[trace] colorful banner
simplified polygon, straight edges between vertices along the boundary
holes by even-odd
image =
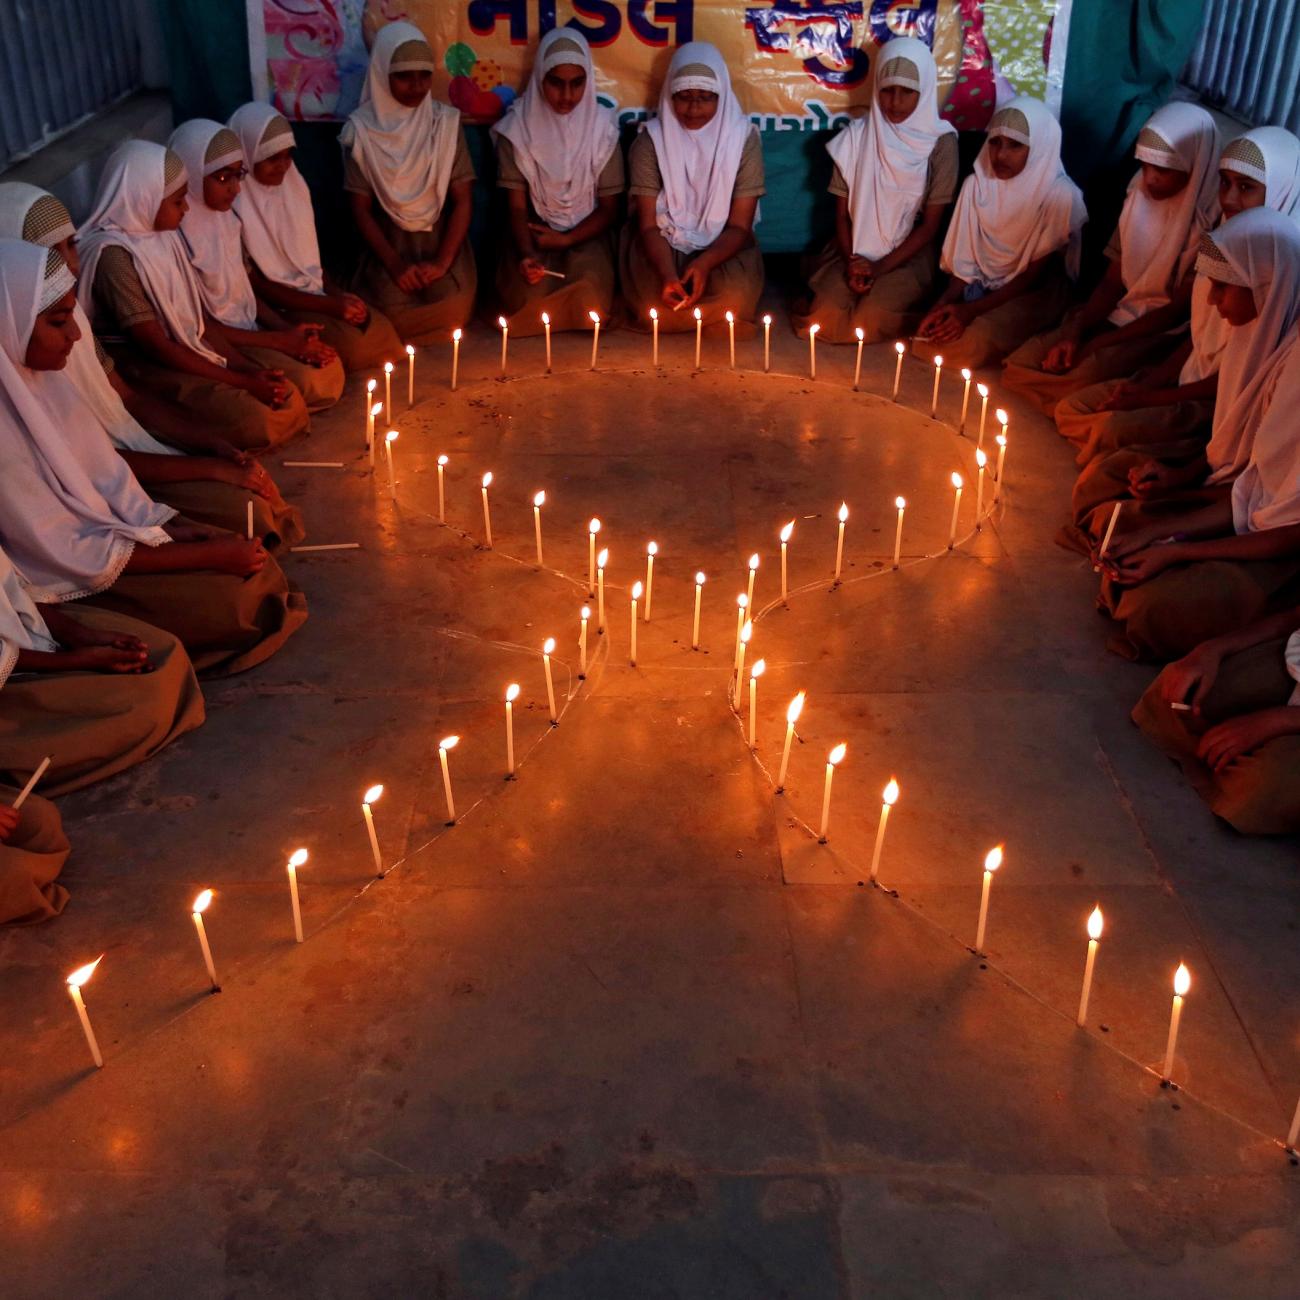
[[[695,39],[713,42],[728,61],[738,96],[756,123],[770,131],[833,129],[868,102],[873,54],[891,35],[917,35],[935,52],[946,116],[962,129],[981,129],[997,103],[1018,92],[1058,99],[1063,57],[1050,60],[1050,37],[1058,0],[850,0],[821,4],[806,0],[628,0],[620,4],[607,0],[247,0],[254,88],[296,120],[341,120],[356,105],[365,73],[367,45],[377,27],[399,18],[414,22],[426,33],[440,61],[433,94],[458,106],[472,122],[498,119],[525,81],[539,36],[559,25],[579,27],[593,46],[600,97],[629,124],[652,112],[673,47]]]

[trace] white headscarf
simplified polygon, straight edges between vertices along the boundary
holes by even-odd
[[[57,651],[58,647],[34,602],[31,594],[4,551],[0,548],[0,687],[4,684],[14,669],[20,651],[29,650],[48,652]]]
[[[726,226],[742,154],[751,126],[734,93],[727,64],[712,44],[692,40],[675,51],[660,93],[658,116],[643,126],[655,147],[662,185],[657,201],[658,228],[673,248],[688,254],[710,246]],[[682,126],[673,111],[672,94],[691,89],[718,94],[716,115],[701,129],[689,130]]]
[[[78,303],[73,314],[81,336],[73,348],[63,374],[74,383],[83,398],[106,428],[115,446],[121,449],[156,454],[181,454],[176,449],[158,442],[132,418],[106,375],[97,355],[92,328]],[[76,232],[62,204],[47,192],[30,185],[11,183],[0,185],[0,239],[22,239],[48,249]],[[46,219],[31,225],[27,216],[38,202]],[[66,219],[54,222],[56,205]]]
[[[1265,206],[1300,221],[1300,140],[1291,131],[1275,126],[1262,126],[1249,130],[1226,146],[1219,162],[1220,169],[1249,176],[1265,186]]]
[[[161,526],[177,512],[150,500],[110,442],[105,429],[62,371],[33,371],[26,366],[26,351],[38,315],[74,287],[72,276],[58,254],[27,243],[0,240],[0,543],[31,584],[55,600],[71,600],[107,589],[119,577],[137,543],[158,547],[171,539]]]
[[[257,181],[252,172],[255,164],[294,144],[291,131],[267,131],[275,123],[288,128],[287,120],[269,104],[252,102],[238,109],[228,123],[240,138],[248,173],[233,207],[243,226],[244,244],[254,263],[269,280],[310,294],[323,295],[324,280],[310,192],[295,164],[291,163],[282,184],[270,187]]]
[[[379,30],[370,55],[368,74],[359,105],[349,117],[339,137],[343,148],[350,152],[381,205],[399,228],[410,231],[430,231],[442,214],[459,138],[460,111],[426,96],[414,110],[403,106],[390,94],[389,73],[395,51],[406,42],[428,43],[420,29],[408,22],[393,22]]]
[[[567,27],[553,29],[541,38],[527,87],[491,132],[512,142],[515,161],[528,186],[529,198],[540,219],[555,230],[572,230],[596,208],[598,177],[618,145],[618,126],[613,112],[598,102],[590,49],[581,31]],[[563,65],[581,66],[587,74],[585,93],[569,115],[556,113],[546,101],[542,81],[553,68]]]
[[[1081,192],[1064,171],[1060,156],[1061,128],[1044,103],[1021,95],[1000,108],[990,123],[988,139],[1004,135],[1030,147],[1025,169],[1011,180],[998,180],[990,167],[988,140],[980,150],[973,174],[964,182],[942,252],[941,267],[961,280],[992,290],[1004,286],[1037,260],[1060,249],[1066,249],[1066,269],[1072,277],[1077,274],[1081,231],[1087,215]],[[1028,132],[1006,125],[1007,115],[1018,111],[1028,125]]]
[[[1198,105],[1176,101],[1157,110],[1141,130],[1135,150],[1136,159],[1188,174],[1187,184],[1176,196],[1158,202],[1147,195],[1141,170],[1132,178],[1119,222],[1120,270],[1126,293],[1108,317],[1111,324],[1122,326],[1169,302],[1179,283],[1195,261],[1201,235],[1218,220],[1217,179],[1218,136],[1211,115]]]
[[[1250,326],[1232,329],[1220,365],[1212,433],[1205,454],[1211,470],[1208,483],[1230,482],[1247,466],[1255,436],[1277,377],[1272,365],[1280,349],[1289,344],[1300,316],[1300,226],[1266,207],[1242,212],[1204,237],[1196,271],[1207,278],[1251,288],[1258,315]]]
[[[181,233],[198,279],[205,308],[218,322],[243,330],[257,330],[257,301],[244,265],[240,219],[232,211],[218,212],[206,205],[203,184],[205,176],[243,161],[240,148],[224,149],[210,161],[206,156],[217,134],[230,131],[218,122],[197,118],[180,126],[170,137],[169,146],[181,160],[190,179],[189,210],[181,224]]]
[[[1293,689],[1288,701],[1288,705],[1295,706],[1300,705],[1300,630],[1289,637],[1285,647],[1284,658],[1286,668],[1289,675],[1298,684]]]
[[[1269,365],[1271,373],[1262,380],[1268,405],[1256,429],[1249,461],[1232,486],[1233,527],[1240,534],[1300,523],[1300,438],[1297,427],[1297,413],[1300,409],[1300,340],[1294,328]]]
[[[122,145],[110,156],[101,179],[93,211],[79,232],[81,273],[78,295],[87,318],[93,323],[95,311],[92,292],[97,265],[104,248],[115,245],[125,248],[131,255],[144,288],[162,324],[172,339],[217,365],[225,367],[225,359],[205,342],[202,295],[179,231],[156,232],[153,222],[163,199],[189,180],[185,173],[169,187],[165,179],[169,151],[164,146],[135,139]]]
[[[826,147],[846,182],[854,253],[875,261],[893,251],[913,229],[925,194],[930,158],[938,138],[955,132],[955,127],[939,118],[935,61],[926,43],[911,37],[896,37],[885,44],[877,56],[878,71],[868,113],[845,127]],[[885,115],[879,104],[879,91],[898,84],[920,92],[917,108],[902,124],[894,125]],[[890,64],[904,59],[918,70],[916,79],[890,71]]]

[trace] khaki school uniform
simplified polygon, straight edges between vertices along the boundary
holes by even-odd
[[[1171,404],[1116,411],[1100,409],[1101,405],[1126,380],[1113,379],[1088,386],[1060,400],[1055,407],[1055,420],[1058,430],[1076,449],[1076,463],[1084,467],[1115,452],[1137,445],[1155,446],[1178,442],[1197,435],[1207,438],[1213,418],[1214,400],[1189,400]]]
[[[33,793],[19,811],[20,822],[7,840],[0,840],[0,924],[31,924],[46,920],[61,913],[69,899],[68,891],[56,880],[71,850],[57,808],[47,800]],[[11,806],[20,791],[16,787],[0,784],[0,803]]]

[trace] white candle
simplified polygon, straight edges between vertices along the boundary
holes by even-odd
[[[378,381],[372,377],[367,380],[363,410],[365,425],[365,442],[368,449],[370,447],[373,436],[373,428],[372,407],[374,403],[374,396]]]
[[[518,698],[520,687],[517,683],[510,683],[506,689],[505,700],[506,737],[507,755],[507,768],[506,779],[512,781],[515,777],[515,762],[513,716],[514,701]]]
[[[787,603],[788,593],[788,544],[794,529],[795,521],[791,520],[780,531],[780,536],[781,599],[783,604]]]
[[[749,689],[749,722],[748,741],[751,751],[756,748],[757,679],[765,672],[765,660],[760,658],[753,665],[750,672]]]
[[[638,603],[642,597],[643,587],[641,582],[637,580],[631,591],[631,626],[630,649],[630,664],[635,668],[637,660]]]
[[[445,824],[449,826],[454,825],[456,821],[456,815],[451,782],[448,755],[450,750],[458,744],[459,738],[456,734],[443,738],[439,743],[439,751],[440,763],[447,809],[447,819]]]
[[[954,471],[951,475],[951,482],[954,489],[954,501],[950,527],[950,535],[947,549],[953,549],[955,544],[963,482],[962,476]]]
[[[1003,850],[1001,844],[990,851],[985,857],[980,908],[974,952],[978,955],[983,955],[990,892],[993,874],[1001,865],[1003,858]]]
[[[1296,1149],[1297,1141],[1300,1137],[1300,1100],[1298,1100],[1294,1116],[1287,1136],[1286,1147],[1288,1151],[1294,1153]]]
[[[593,324],[593,336],[590,369],[596,370],[601,320],[598,313],[593,310],[588,313],[589,318]]]
[[[747,648],[752,637],[753,629],[752,621],[746,620],[742,627],[740,638],[739,653],[736,666],[736,673],[733,691],[733,708],[739,711],[741,700],[742,687],[744,676],[744,666]]]
[[[652,586],[653,582],[654,560],[658,552],[658,547],[656,542],[652,540],[647,545],[647,562],[645,588],[644,613],[644,621],[648,623],[651,618]]]
[[[730,368],[735,370],[735,337],[734,326],[735,320],[733,312],[729,310],[725,314],[725,318],[728,324],[729,338],[729,346]]]
[[[807,693],[801,690],[792,700],[786,711],[787,726],[776,788],[777,795],[783,793],[793,737],[795,733],[795,725],[801,713]]]
[[[981,399],[981,409],[977,445],[981,447],[984,437],[989,390],[985,384],[979,382],[977,386],[977,392]]]
[[[462,336],[462,330],[458,328],[452,331],[453,351],[451,374],[451,391],[456,391],[458,383],[458,367],[460,343]]]
[[[485,544],[488,549],[493,548],[493,539],[492,534],[488,490],[493,480],[493,472],[486,472],[481,478],[481,494],[485,533]]]
[[[737,596],[738,613],[737,626],[733,659],[733,674],[738,673],[741,653],[741,636],[747,617],[748,599],[743,593]]]
[[[382,879],[385,875],[372,807],[384,793],[383,784],[376,784],[367,789],[363,795],[362,810],[377,877]]]
[[[995,475],[995,485],[994,498],[995,502],[1001,500],[1004,484],[1004,470],[1007,445],[1007,438],[1004,431],[996,436],[995,441],[999,449]]]
[[[444,472],[450,458],[445,454],[440,454],[437,459],[438,509],[438,518],[440,523],[445,523],[445,489]]]
[[[849,513],[847,503],[842,503],[838,513],[838,533],[833,583],[838,584],[841,576],[846,523]]]
[[[308,861],[308,851],[303,847],[293,853],[287,863],[287,869],[296,942],[302,943],[304,939],[297,880],[297,869]]]
[[[206,888],[195,899],[192,905],[191,912],[212,992],[219,992],[220,988],[203,920],[203,914],[210,903],[213,896],[212,890]]]
[[[692,650],[698,651],[700,639],[700,626],[702,599],[702,589],[707,577],[703,571],[698,571],[695,576],[695,593],[692,640]]]
[[[596,538],[601,529],[601,519],[593,517],[589,523],[589,596],[595,596],[596,576]]]
[[[544,673],[548,702],[549,717],[552,726],[558,726],[558,716],[555,697],[550,656],[554,653],[556,646],[555,638],[546,638],[542,648],[542,654]]]
[[[856,327],[855,332],[857,340],[857,346],[853,385],[853,390],[857,391],[859,387],[864,341],[865,336],[864,331],[861,327]]]
[[[29,778],[13,802],[11,806],[14,811],[20,810],[32,791],[52,762],[52,756],[46,756]]]
[[[608,548],[604,548],[597,554],[597,629],[599,634],[603,634],[605,629],[605,610],[604,575],[609,553]]]
[[[821,327],[815,323],[810,326],[808,335],[809,343],[810,380],[815,380],[816,376],[816,362],[815,345],[816,335]]]
[[[588,624],[590,617],[590,608],[584,604],[580,610],[579,659],[579,678],[585,680],[587,667],[587,650]]]
[[[371,406],[369,413],[367,434],[369,465],[373,470],[375,458],[375,424],[377,417],[383,412],[383,404],[376,400]]]
[[[898,496],[895,500],[895,505],[897,512],[897,520],[892,569],[897,570],[900,566],[901,549],[904,515],[906,503],[905,498]]]
[[[508,354],[508,320],[503,316],[498,316],[498,324],[502,332],[500,366],[501,376],[505,376],[507,372]]]
[[[93,962],[76,970],[66,977],[66,986],[79,1018],[85,1039],[96,1068],[102,1068],[104,1063],[81,993],[81,988],[89,979],[102,959],[102,955]]]
[[[1099,557],[1106,554],[1121,512],[1123,504],[1122,500],[1116,502],[1114,506],[1098,552]]]
[[[967,368],[962,368],[960,373],[964,382],[962,403],[959,426],[959,432],[964,433],[966,423],[972,376],[971,371]]]
[[[247,501],[246,518],[246,525],[247,539],[251,541],[254,535],[254,504],[251,498]]]
[[[890,810],[897,800],[900,792],[897,780],[892,777],[882,793],[882,806],[873,851],[869,880],[874,884],[877,879]]]
[[[905,344],[900,341],[895,344],[895,348],[897,356],[892,395],[892,400],[897,401],[899,396],[901,377],[901,369],[905,352]]]
[[[413,345],[408,344],[405,349],[408,360],[408,407],[412,406],[414,401],[415,361],[415,349]]]
[[[544,327],[545,337],[546,364],[545,371],[549,375],[552,370],[552,359],[551,340],[550,319],[548,313],[544,312],[540,316]]]
[[[772,318],[769,314],[765,314],[762,318],[764,330],[764,373],[770,372],[770,331]]]
[[[390,494],[390,499],[396,500],[396,486],[393,444],[399,436],[398,430],[388,430],[385,439],[385,447],[388,471]]]
[[[757,552],[749,557],[748,564],[749,574],[747,592],[747,604],[752,607],[754,603],[754,592],[757,572],[760,566],[760,558]]]
[[[987,461],[986,455],[980,448],[975,452],[977,468],[976,531],[982,530],[981,518],[983,509],[984,484]]]
[[[1169,1030],[1162,1070],[1162,1082],[1170,1083],[1173,1069],[1184,998],[1190,987],[1190,973],[1185,965],[1181,961],[1174,975],[1173,985],[1174,989]]]
[[[391,361],[386,361],[383,368],[385,377],[385,397],[383,409],[385,421],[391,420],[393,411],[391,399],[391,383],[394,365]]]
[[[652,366],[657,367],[659,363],[659,315],[656,308],[651,308],[649,313],[652,325]]]
[[[932,392],[931,418],[936,418],[938,398],[943,359],[941,355],[934,356],[934,380]]]
[[[533,499],[533,507],[535,530],[535,544],[537,565],[542,568],[544,564],[541,524],[541,507],[545,503],[546,495],[544,490],[536,492]]]
[[[847,746],[843,743],[839,743],[828,755],[825,773],[824,791],[820,825],[818,839],[819,843],[826,843],[828,838],[829,817],[833,778],[835,768],[844,758]]]
[[[701,309],[697,307],[692,311],[696,325],[695,360],[695,369],[699,370],[701,365],[702,321],[702,316]]]
[[[1076,1020],[1077,1026],[1083,1026],[1086,1022],[1095,963],[1099,942],[1103,928],[1103,915],[1098,904],[1089,917],[1087,922],[1088,946],[1081,995]]]

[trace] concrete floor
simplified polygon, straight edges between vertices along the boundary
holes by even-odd
[[[312,604],[309,625],[267,666],[207,688],[209,723],[152,763],[62,802],[75,847],[66,916],[41,928],[0,933],[0,1238],[6,1295],[386,1296],[576,1298],[1115,1295],[1198,1297],[1295,1295],[1300,1172],[1280,1148],[1300,1086],[1295,843],[1246,842],[1219,825],[1126,719],[1150,672],[1107,656],[1089,567],[1052,545],[1073,469],[1050,425],[1013,402],[1006,500],[977,536],[968,486],[958,551],[945,554],[953,468],[970,473],[973,445],[927,417],[930,374],[908,362],[902,409],[887,402],[893,353],[867,357],[862,394],[850,393],[852,350],[820,347],[817,383],[805,379],[806,346],[777,329],[773,373],[690,372],[691,339],[665,340],[658,375],[642,336],[607,331],[596,376],[585,337],[556,338],[556,374],[541,376],[541,341],[511,341],[509,383],[496,380],[497,339],[477,329],[462,351],[461,391],[447,392],[448,348],[420,354],[416,409],[399,417],[397,505],[360,457],[360,387],[271,465],[320,542],[361,541],[362,549],[287,559]],[[738,593],[750,551],[762,552],[753,656],[766,657],[756,760],[725,702]],[[593,512],[611,549],[608,632],[579,684],[575,642]],[[65,972],[103,952],[86,996],[108,1063],[93,1073],[61,980]],[[659,542],[652,617],[629,666],[627,600],[651,536]],[[1099,900],[1107,917],[1088,1029],[1075,1028],[1086,915]],[[1158,1085],[1174,966],[1193,971],[1172,1091]],[[207,922],[224,992],[209,997],[187,903],[205,885],[218,891]],[[971,955],[984,851],[1007,843],[993,894],[986,962]],[[387,786],[376,820],[391,875],[376,883],[357,803],[373,781]],[[814,845],[825,752],[840,739],[850,746],[835,783],[830,845]],[[785,796],[772,794],[788,698],[809,690]],[[865,887],[882,786],[900,778],[878,890]],[[434,744],[452,731],[459,826],[447,828]],[[301,843],[305,945],[294,945],[283,861]],[[505,783],[502,698],[516,680],[519,780]],[[550,730],[538,648],[553,634],[562,723]],[[844,585],[828,591],[839,501],[850,503]],[[779,607],[776,531],[792,516],[791,602]],[[707,570],[702,654],[689,650],[695,569]],[[490,468],[496,551],[482,550],[478,475]],[[531,496],[545,488],[546,572],[533,566]],[[903,570],[889,571],[896,493],[908,498]],[[435,457],[449,454],[448,525],[436,524]],[[284,459],[344,459],[345,469],[278,469]],[[942,414],[955,415],[961,383],[946,378]],[[725,362],[725,341],[705,342],[709,367]]]

